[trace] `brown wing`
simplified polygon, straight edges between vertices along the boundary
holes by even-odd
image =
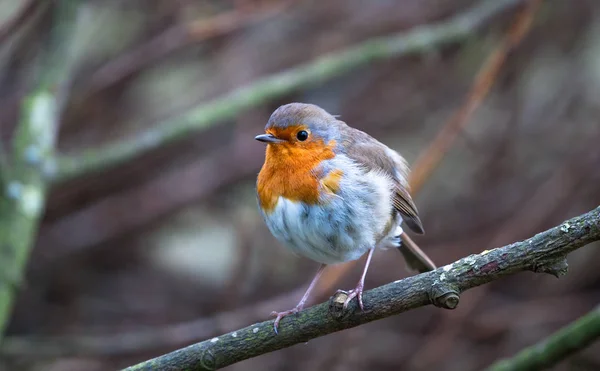
[[[424,234],[424,229],[422,223],[419,218],[417,209],[410,195],[405,188],[401,186],[397,186],[395,190],[395,196],[393,201],[394,207],[402,216],[404,221],[409,227],[413,232],[420,234]]]
[[[390,175],[396,184],[393,202],[394,209],[399,212],[407,226],[416,233],[423,234],[424,230],[418,214],[417,209],[408,191],[407,175],[408,167],[402,158],[396,153],[364,132],[348,127],[348,135],[341,139],[346,143],[345,148],[348,148],[347,156],[358,163],[370,169],[379,169]]]

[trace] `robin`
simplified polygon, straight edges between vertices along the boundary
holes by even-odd
[[[366,274],[375,248],[398,248],[403,254],[410,268],[422,272],[435,269],[435,264],[413,243],[401,243],[403,221],[414,233],[423,234],[424,230],[415,205],[408,191],[408,164],[398,153],[362,131],[354,129],[316,105],[292,103],[277,108],[268,120],[264,134],[256,135],[255,140],[267,143],[265,161],[257,178],[257,196],[260,211],[271,233],[281,242],[295,253],[321,263],[320,267],[301,300],[292,310],[271,313],[276,316],[274,327],[276,332],[281,319],[302,309],[316,283],[327,265],[356,260],[367,253],[366,265],[356,287],[347,293],[344,309],[353,298],[357,298],[359,306],[364,311],[362,296]]]

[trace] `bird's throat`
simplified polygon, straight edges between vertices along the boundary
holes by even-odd
[[[267,146],[265,162],[258,176],[257,189],[260,206],[267,213],[272,212],[276,206],[280,196],[289,200],[309,204],[315,204],[319,202],[320,191],[319,182],[323,176],[318,169],[321,162],[335,157],[333,150],[335,145],[333,141],[326,144],[317,141],[301,147],[293,144],[275,144]]]

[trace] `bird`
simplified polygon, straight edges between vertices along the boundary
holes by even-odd
[[[403,224],[416,234],[424,234],[424,229],[416,207],[409,192],[408,178],[409,170],[408,164],[400,154],[361,130],[351,127],[317,105],[304,103],[290,103],[278,107],[269,118],[263,134],[256,135],[255,140],[266,143],[265,160],[257,177],[256,188],[258,208],[271,234],[282,244],[296,254],[320,263],[319,269],[298,304],[290,310],[270,313],[275,317],[274,330],[277,335],[280,321],[287,316],[301,311],[327,265],[338,264],[359,259],[366,254],[366,262],[357,286],[348,292],[342,308],[347,309],[352,299],[357,298],[360,309],[364,310],[362,296],[366,275],[375,249],[398,248],[402,253],[409,269],[424,273],[436,268],[431,259],[409,238],[403,238]]]

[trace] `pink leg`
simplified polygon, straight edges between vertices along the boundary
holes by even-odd
[[[366,276],[371,260],[373,254],[375,249],[374,248],[369,250],[367,257],[366,263],[361,277],[355,289],[348,292],[348,296],[344,303],[343,308],[346,309],[351,300],[356,297],[358,298],[358,303],[361,310],[364,311],[364,307],[362,299],[362,295],[364,287],[364,283]]]
[[[298,304],[292,309],[286,311],[280,312],[274,311],[270,314],[276,317],[274,324],[274,328],[276,335],[278,332],[278,326],[281,319],[289,314],[293,314],[297,313],[302,310],[310,294],[323,272],[327,264],[321,264],[315,276],[311,282],[307,290],[303,296]]]

